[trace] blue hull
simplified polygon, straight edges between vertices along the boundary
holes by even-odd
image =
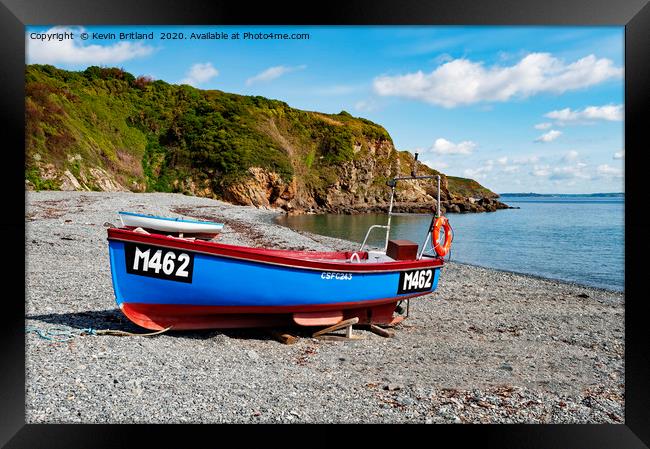
[[[151,277],[127,272],[125,248],[125,242],[110,240],[109,246],[113,285],[118,306],[124,303],[235,307],[271,307],[308,306],[361,303],[392,298],[396,299],[412,297],[413,293],[398,293],[400,282],[400,272],[358,273],[352,272],[346,273],[287,267],[264,263],[239,260],[194,252],[193,269],[191,282],[180,282],[176,280]],[[440,272],[440,267],[434,269],[429,289],[419,289],[418,295],[436,290]]]

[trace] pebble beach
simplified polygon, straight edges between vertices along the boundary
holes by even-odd
[[[214,220],[225,224],[220,243],[285,249],[346,250],[357,248],[355,243],[288,229],[274,222],[281,211],[234,205],[205,198],[162,193],[28,191],[26,195],[26,423],[510,423],[624,423],[624,293],[450,262],[444,266],[436,292],[411,301],[409,317],[393,329],[394,337],[386,338],[362,329],[353,329],[358,340],[330,341],[311,338],[312,328],[281,329],[299,338],[293,345],[282,344],[264,329],[173,331],[151,337],[95,335],[87,330],[113,329],[136,333],[148,332],[132,323],[117,309],[111,279],[106,232],[107,223],[119,225],[118,211]],[[44,338],[58,333],[60,341]]]

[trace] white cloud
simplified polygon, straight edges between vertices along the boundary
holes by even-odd
[[[552,125],[552,123],[544,122],[546,123],[541,123],[534,125],[534,128],[540,130],[544,130],[550,128]]]
[[[443,170],[449,168],[449,164],[445,162],[442,161],[424,160],[421,162],[431,168],[438,170]]]
[[[487,160],[483,166],[474,169],[470,168],[464,170],[464,176],[471,178],[483,179],[487,178],[487,174],[494,169],[494,160]]]
[[[548,165],[535,165],[530,173],[534,176],[539,177],[545,177],[550,175],[551,173],[550,166]]]
[[[447,53],[442,53],[433,59],[432,62],[436,64],[441,64],[446,63],[453,60],[453,57]]]
[[[486,166],[482,167],[479,167],[475,169],[465,169],[463,173],[465,177],[482,179],[486,178],[488,172],[492,171],[493,167],[494,166]]]
[[[578,158],[579,154],[577,151],[573,150],[572,150],[565,154],[565,155],[563,158],[564,161],[569,162],[575,161]]]
[[[463,141],[457,144],[447,140],[443,138],[438,138],[434,143],[430,151],[437,154],[462,154],[466,155],[471,154],[476,147],[476,143],[469,141]]]
[[[513,164],[522,165],[526,165],[535,164],[539,161],[539,157],[535,155],[531,155],[533,156],[527,156],[514,158],[512,162]]]
[[[598,174],[603,175],[607,177],[621,177],[623,176],[623,172],[622,168],[620,168],[612,167],[607,164],[602,164],[597,167],[597,170]]]
[[[536,139],[535,142],[547,143],[552,141],[556,139],[562,134],[560,131],[555,130],[551,130]]]
[[[246,85],[251,85],[260,82],[267,82],[277,78],[287,73],[305,69],[307,65],[301,65],[299,66],[277,66],[271,67],[250,78],[246,79]]]
[[[373,111],[377,109],[377,104],[375,101],[371,100],[362,100],[357,102],[356,102],[354,106],[355,109],[364,112],[369,112]]]
[[[614,159],[624,159],[625,157],[625,151],[623,148],[621,151],[617,152],[614,153],[613,158]]]
[[[567,108],[559,110],[555,110],[545,114],[545,117],[556,120],[558,124],[577,123],[582,123],[594,120],[617,121],[622,121],[624,113],[623,105],[606,105],[602,106],[589,106],[581,110],[574,110]]]
[[[553,168],[549,178],[552,180],[579,179],[591,179],[591,176],[585,172],[586,164],[582,163],[578,163],[574,165],[562,166]]]
[[[180,84],[188,84],[194,86],[204,83],[210,80],[218,75],[219,71],[215,68],[214,68],[210,62],[204,63],[198,63],[193,65],[188,71],[185,78],[180,81]]]
[[[140,42],[123,41],[110,45],[85,44],[79,38],[80,33],[86,30],[82,27],[53,27],[44,32],[46,34],[71,32],[76,39],[64,40],[42,40],[30,39],[27,33],[26,38],[26,55],[29,63],[52,64],[93,65],[107,65],[119,63],[136,58],[150,55],[155,49]]]
[[[591,176],[586,171],[587,165],[583,163],[575,163],[577,164],[552,167],[548,164],[544,165],[537,165],[533,167],[531,174],[536,177],[545,177],[555,181],[578,179],[591,179]]]
[[[374,89],[379,95],[390,96],[399,96],[419,100],[449,108],[484,101],[506,101],[514,97],[523,98],[543,92],[561,93],[591,86],[612,78],[621,78],[624,69],[614,66],[611,60],[590,55],[568,64],[548,53],[530,53],[513,66],[502,66],[496,65],[486,68],[482,62],[475,62],[465,59],[456,59],[441,65],[427,75],[421,71],[394,76],[385,75],[374,78]]]
[[[498,158],[495,160],[486,160],[486,169],[483,171],[492,171],[492,168],[496,169],[497,173],[509,174],[516,173],[521,171],[522,166],[536,164],[539,162],[539,157],[535,155],[531,156],[517,157],[512,158],[505,156]],[[538,165],[534,170],[540,170],[543,168]]]
[[[506,61],[514,59],[512,53],[507,52],[503,51],[499,51],[497,54],[498,59],[501,61]]]

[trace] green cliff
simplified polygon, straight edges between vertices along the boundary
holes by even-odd
[[[396,175],[409,173],[413,162],[410,153],[397,151],[388,132],[381,126],[343,111],[338,114],[326,114],[295,109],[283,102],[256,96],[242,96],[214,90],[203,90],[132,75],[120,69],[93,67],[78,72],[68,71],[45,65],[28,65],[26,69],[26,156],[25,175],[27,187],[31,189],[165,191],[220,198],[234,203],[281,208],[295,212],[353,212],[385,209],[389,191],[385,182]],[[492,210],[477,206],[465,207],[468,197],[493,198],[498,196],[473,180],[443,176],[443,205],[450,210]],[[432,204],[433,183],[419,183],[400,190],[397,208],[413,210]],[[438,173],[422,165],[421,170]]]

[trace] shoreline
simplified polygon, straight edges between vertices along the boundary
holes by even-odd
[[[26,422],[160,423],[173,422],[272,422],[569,423],[624,423],[624,293],[453,262],[444,267],[437,291],[413,301],[408,319],[395,328],[395,338],[384,338],[355,328],[354,333],[363,338],[348,342],[324,342],[312,338],[307,328],[290,330],[300,338],[295,345],[281,345],[261,329],[172,332],[153,337],[78,336],[65,343],[52,343],[30,332],[26,337]],[[86,327],[144,332],[123,316],[115,304],[108,262],[105,222],[119,223],[116,211],[123,210],[171,216],[180,210],[198,219],[207,217],[226,223],[220,242],[231,244],[317,250],[349,249],[350,241],[295,231],[273,222],[278,212],[183,195],[91,192],[26,192],[26,325],[45,330],[63,327],[77,332]]]
[[[579,282],[562,279],[546,277],[538,274],[528,273],[477,264],[452,260],[449,261],[445,260],[445,263],[451,263],[464,265],[507,273],[534,278],[534,279],[545,280],[562,283],[579,288],[586,288],[600,290],[609,293],[625,294],[624,286],[621,290],[613,288],[611,289],[593,285],[585,284]],[[291,230],[291,231],[306,235],[317,235],[323,237],[340,240],[344,242],[348,242],[350,246],[358,246],[360,243],[334,237],[314,233],[307,231],[294,229],[286,225],[279,222],[279,218],[286,214],[280,213],[273,219],[273,223]],[[420,215],[418,214],[409,214],[406,215]]]
[[[453,263],[478,268],[506,273],[525,277],[529,277],[533,279],[549,281],[565,284],[569,287],[588,289],[596,290],[605,293],[623,294],[625,293],[624,289],[620,290],[606,288],[560,279],[546,277],[539,275],[514,271],[492,267],[469,263],[454,261],[453,260],[447,263]]]
[[[545,277],[540,275],[509,270],[492,267],[476,264],[451,260],[445,260],[445,264],[453,264],[462,265],[470,267],[511,274],[523,277],[528,277],[535,280],[555,282],[557,283],[564,284],[568,287],[587,289],[600,291],[604,293],[624,294],[624,290],[609,289],[605,288],[561,279]],[[284,225],[277,223],[279,225],[292,230],[293,231],[305,235],[310,235],[334,239],[349,243],[352,247],[360,243],[351,241],[309,232],[309,231],[296,230]]]

